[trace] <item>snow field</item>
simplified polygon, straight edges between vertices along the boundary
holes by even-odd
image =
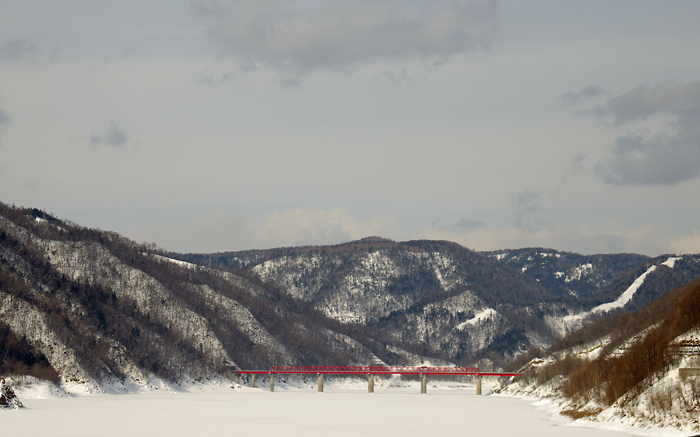
[[[399,387],[379,386],[374,394],[367,394],[366,389],[350,388],[357,384],[339,382],[322,393],[317,393],[315,387],[277,388],[273,394],[265,389],[240,388],[232,389],[213,388],[198,392],[179,393],[171,392],[153,392],[144,394],[79,396],[70,398],[22,399],[27,409],[1,412],[3,431],[11,435],[38,436],[122,436],[159,435],[186,436],[198,435],[363,436],[383,435],[420,436],[494,435],[499,436],[583,436],[621,436],[634,434],[576,426],[564,419],[555,419],[544,405],[537,406],[519,397],[497,395],[477,397],[472,385],[429,383],[428,395],[420,395],[418,381]]]

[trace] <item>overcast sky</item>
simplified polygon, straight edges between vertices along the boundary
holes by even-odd
[[[636,252],[651,255],[700,251],[700,1],[640,1],[286,0],[186,1],[160,0],[0,1],[0,202],[42,209],[85,226],[109,230],[177,252],[210,252],[314,244],[334,244],[373,235],[402,241],[422,238],[451,240],[476,250],[540,246],[582,253]]]

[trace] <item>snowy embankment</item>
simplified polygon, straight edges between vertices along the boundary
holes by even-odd
[[[15,409],[24,408],[21,402],[5,379],[0,377],[0,409]]]
[[[622,431],[628,434],[648,436],[679,436],[696,435],[700,431],[696,411],[686,412],[678,405],[671,411],[663,414],[655,412],[651,404],[655,393],[667,390],[678,383],[678,370],[675,370],[630,402],[624,404],[616,403],[611,406],[606,406],[592,400],[582,408],[575,402],[563,395],[563,379],[556,378],[541,385],[535,383],[523,384],[517,382],[506,387],[500,395],[517,397],[528,400],[563,422],[569,422],[572,426],[593,427],[600,429]],[[574,411],[581,412],[582,417],[571,419],[565,413]]]
[[[184,381],[180,383],[171,383],[150,375],[147,381],[132,382],[128,381],[119,381],[112,383],[104,383],[99,385],[97,390],[87,390],[84,383],[76,382],[62,382],[58,385],[48,381],[38,379],[31,376],[10,376],[6,378],[7,384],[12,387],[19,400],[36,399],[71,398],[84,396],[107,395],[146,395],[156,393],[206,392],[227,389],[241,388],[240,383],[224,378],[215,378],[199,381]]]
[[[700,342],[700,330],[694,329],[676,338],[671,344],[694,349],[676,364],[668,368],[665,373],[652,375],[639,386],[646,387],[637,392],[631,391],[622,396],[613,405],[606,405],[593,393],[573,399],[564,395],[567,383],[566,376],[557,376],[542,384],[538,383],[536,375],[507,386],[501,394],[523,397],[536,402],[544,407],[552,414],[565,416],[578,417],[573,423],[583,426],[593,426],[609,429],[623,430],[641,435],[700,435],[700,421],[698,415],[700,408],[700,378],[695,377],[681,378],[680,368],[700,368],[700,358],[694,355],[697,346]],[[532,369],[550,365],[557,359],[567,355],[589,361],[598,357],[601,350],[609,341],[607,337],[556,354],[546,359],[533,360],[528,366]],[[619,355],[635,343],[643,340],[646,334],[657,325],[648,328],[631,338],[625,343],[609,353],[609,356]]]

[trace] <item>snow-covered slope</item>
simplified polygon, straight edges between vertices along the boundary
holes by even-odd
[[[333,246],[278,249],[250,252],[182,257],[187,260],[212,261],[223,266],[235,264],[244,258],[247,271],[287,292],[290,296],[308,302],[325,315],[341,322],[373,327],[403,342],[417,346],[422,353],[462,362],[475,361],[493,351],[502,357],[513,357],[532,346],[545,347],[586,321],[616,309],[639,307],[660,295],[659,286],[679,286],[696,273],[700,276],[698,257],[667,257],[651,260],[645,256],[629,254],[586,256],[540,248],[478,253],[448,242],[417,241],[402,243],[374,238]],[[650,268],[652,262],[659,267]]]
[[[0,377],[0,409],[16,409],[23,408],[23,405],[10,386],[6,382],[4,378]]]
[[[624,274],[650,259],[646,256],[634,254],[613,254],[583,255],[543,248],[523,248],[524,249],[490,251],[482,254],[504,267],[534,278],[554,294],[561,296],[574,296],[580,299],[586,299],[599,296],[600,291]]]
[[[376,357],[365,345],[370,343],[380,354],[384,347],[373,344],[368,334],[362,331],[352,334],[363,342],[348,337],[349,330],[291,299],[274,287],[249,278],[176,260],[112,233],[83,228],[57,219],[40,211],[15,208],[0,204],[0,338],[10,338],[7,348],[0,340],[3,356],[0,372],[24,372],[43,378],[58,378],[63,389],[70,392],[135,391],[195,381],[236,380],[235,368],[262,368],[282,364],[363,364]],[[39,367],[35,366],[38,359],[46,362]],[[13,346],[21,338],[21,347]]]
[[[594,318],[606,313],[627,307],[631,310],[639,308],[662,295],[669,289],[675,288],[695,278],[700,276],[700,258],[696,255],[687,255],[683,257],[661,256],[644,264],[650,266],[632,281],[614,300],[598,304],[590,309],[558,317],[546,316],[545,320],[552,330],[562,336],[582,326]],[[609,295],[610,289],[619,290],[621,285],[627,284],[630,280],[628,275],[622,281],[618,280],[602,292]],[[639,289],[646,290],[646,295],[639,298]]]
[[[272,365],[325,365],[437,363],[476,364],[485,369],[501,366],[531,347],[547,348],[574,324],[562,322],[568,318],[582,322],[610,310],[629,310],[655,298],[674,284],[700,272],[699,256],[688,255],[647,260],[615,278],[611,277],[636,256],[607,257],[608,263],[619,266],[602,272],[600,261],[540,249],[525,264],[516,266],[512,251],[487,256],[445,241],[416,241],[401,243],[374,238],[333,246],[262,250],[240,253],[190,256],[165,252],[152,245],[138,244],[112,232],[84,228],[37,210],[10,207],[0,203],[0,333],[23,344],[11,352],[12,368],[40,378],[59,380],[65,390],[82,392],[135,391],[197,381],[236,381],[235,368],[268,368]],[[554,259],[552,277],[566,284],[581,284],[588,278],[604,278],[564,293],[533,272],[545,271]]]
[[[670,292],[638,311],[601,319],[567,336],[544,355],[532,359],[519,369],[523,377],[505,389],[506,393],[528,396],[549,402],[561,413],[584,423],[606,423],[610,426],[632,426],[657,432],[672,429],[677,432],[697,434],[700,430],[697,416],[700,409],[700,376],[685,376],[686,369],[700,369],[700,277],[686,285]],[[675,269],[681,257],[671,257],[657,265]],[[643,275],[629,289],[638,289],[644,279]],[[646,273],[654,272],[651,266]]]
[[[330,247],[302,249],[274,252],[249,265],[249,269],[262,280],[276,285],[294,297],[312,303],[317,310],[338,321],[373,327],[405,344],[413,345],[416,352],[451,360],[470,359],[484,352],[511,332],[513,316],[532,319],[531,305],[537,305],[539,311],[546,314],[561,310],[557,304],[550,308],[546,291],[534,280],[515,276],[503,270],[482,256],[452,243],[440,242],[418,242],[400,243],[374,239]],[[553,340],[545,331],[518,333],[501,351],[511,355],[534,344],[544,345]]]

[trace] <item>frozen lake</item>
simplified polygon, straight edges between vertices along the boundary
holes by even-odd
[[[273,392],[243,388],[234,390],[200,393],[155,393],[124,395],[99,395],[43,399],[22,399],[27,409],[0,411],[3,434],[29,436],[105,436],[168,435],[183,436],[204,435],[268,435],[291,436],[327,435],[336,436],[458,436],[468,435],[517,436],[618,437],[641,434],[580,427],[554,417],[528,400],[505,396],[476,396],[474,389],[429,389],[428,395],[422,395],[414,388],[380,390],[373,394],[358,390],[327,390],[323,393],[307,390],[280,390]]]

